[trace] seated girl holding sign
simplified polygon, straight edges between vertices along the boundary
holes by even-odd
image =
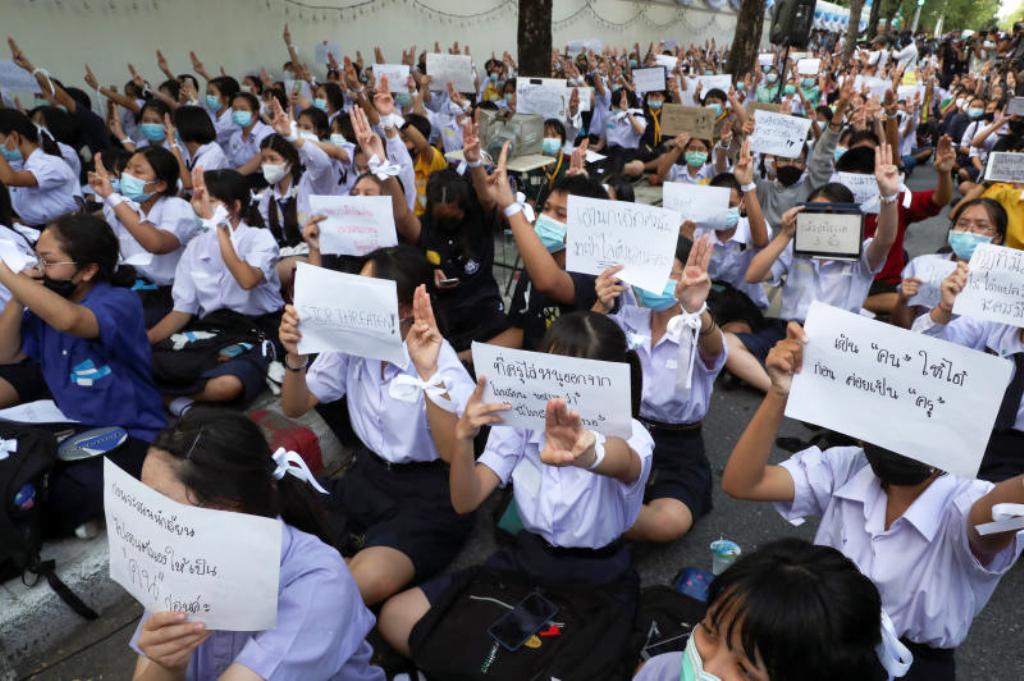
[[[365,639],[374,624],[374,617],[361,601],[356,585],[325,524],[323,505],[313,488],[320,489],[302,461],[282,448],[272,454],[259,427],[243,415],[230,412],[197,409],[184,416],[175,426],[159,433],[142,467],[142,482],[178,503],[280,519],[282,536],[276,627],[258,632],[208,631],[202,623],[188,621],[185,612],[145,612],[129,644],[138,654],[133,681],[211,681],[215,679],[238,681],[328,679],[338,681],[384,681],[384,673],[371,663],[372,649]]]
[[[692,244],[684,238],[680,240],[670,277],[663,292],[657,294],[638,288],[633,288],[639,305],[623,304],[611,318],[623,329],[643,368],[644,389],[639,418],[655,441],[652,473],[639,516],[627,535],[630,539],[660,542],[673,541],[687,533],[695,521],[711,510],[711,467],[705,454],[701,426],[709,405],[714,381],[724,365],[726,357],[723,335],[707,308],[706,301],[712,285],[707,270],[712,251],[711,237],[706,236]],[[598,276],[596,287],[598,299],[594,311],[609,312],[625,288],[614,275],[623,268],[617,265]]]
[[[637,577],[622,538],[638,517],[651,464],[653,440],[637,418],[642,394],[642,374],[636,354],[629,350],[624,332],[605,316],[590,312],[576,312],[560,317],[549,330],[542,346],[550,354],[630,364],[632,399],[632,435],[627,439],[600,435],[583,427],[578,413],[569,411],[564,400],[551,398],[546,405],[544,431],[502,426],[502,412],[512,407],[506,403],[487,404],[482,401],[487,379],[481,375],[461,417],[441,413],[453,433],[449,443],[451,494],[450,503],[458,513],[471,514],[499,487],[514,482],[513,493],[525,529],[516,535],[515,544],[492,555],[486,566],[517,573],[541,584],[588,584],[619,593],[619,587],[636,586]],[[398,651],[410,654],[409,636],[415,625],[456,581],[447,575],[389,599],[380,614],[380,629],[386,640]],[[483,426],[492,426],[485,450],[478,460],[474,460],[473,441]],[[629,618],[633,602],[624,602],[623,617]],[[620,593],[628,601],[628,588]]]
[[[881,591],[883,609],[893,618],[895,629],[914,654],[915,662],[904,681],[951,681],[955,678],[953,650],[966,638],[971,620],[984,607],[1000,580],[1024,549],[1024,535],[1010,532],[981,535],[976,526],[991,522],[995,503],[1024,503],[1024,476],[997,484],[954,476],[867,442],[860,447],[807,448],[780,465],[767,464],[786,408],[792,377],[801,370],[805,332],[796,322],[789,322],[787,336],[770,351],[766,363],[771,383],[768,393],[731,454],[723,475],[723,490],[733,498],[774,502],[783,518],[798,524],[807,516],[822,517],[814,542],[834,547],[850,557]]]
[[[342,350],[320,353],[307,370],[307,357],[299,353],[298,345],[302,335],[302,321],[294,306],[286,306],[280,329],[280,340],[287,351],[281,407],[287,416],[298,417],[321,403],[333,402],[346,395],[349,417],[360,442],[352,467],[331,484],[331,509],[344,524],[345,534],[352,540],[350,566],[365,602],[373,606],[414,580],[423,581],[445,567],[455,556],[474,525],[472,516],[460,516],[451,508],[448,473],[450,430],[443,418],[447,412],[433,406],[436,400],[461,413],[472,390],[472,381],[453,349],[438,332],[426,286],[433,273],[422,253],[410,245],[378,249],[368,255],[360,275],[396,281],[400,327],[408,357],[403,366],[350,354]]]

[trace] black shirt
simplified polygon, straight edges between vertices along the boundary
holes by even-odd
[[[523,329],[523,348],[527,350],[537,350],[547,330],[559,316],[578,310],[590,310],[597,299],[595,284],[596,276],[572,272],[568,273],[574,282],[576,296],[575,303],[568,305],[559,304],[546,295],[533,290],[528,274],[523,270],[512,298],[509,319],[511,326]]]

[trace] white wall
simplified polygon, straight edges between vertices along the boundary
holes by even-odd
[[[370,62],[374,45],[381,45],[389,62],[399,60],[401,50],[415,44],[420,50],[438,40],[445,46],[456,40],[469,45],[480,66],[491,51],[516,53],[516,0],[375,0],[361,10],[317,11],[301,9],[285,0],[0,0],[0,33],[13,35],[30,59],[66,82],[82,86],[83,66],[88,62],[102,83],[122,86],[128,78],[126,64],[130,61],[154,84],[163,79],[155,64],[155,49],[162,49],[175,73],[191,70],[187,52],[194,48],[212,74],[222,65],[236,77],[264,65],[277,77],[287,56],[281,37],[282,25],[287,21],[300,54],[312,64],[314,43],[325,39],[338,43],[344,53],[353,54],[358,48]],[[736,17],[730,10],[719,13],[664,4],[637,3],[620,0],[595,0],[589,8],[584,0],[555,0],[553,14],[554,44],[560,46],[573,39],[599,38],[609,45],[628,45],[673,38],[684,44],[714,37],[720,43],[731,43]],[[424,7],[455,15],[496,10],[479,18],[463,19],[440,16]],[[313,4],[343,7],[359,0],[316,0]],[[1,58],[10,58],[5,45]]]

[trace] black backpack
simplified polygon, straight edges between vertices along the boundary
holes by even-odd
[[[637,647],[639,648],[639,662],[646,662],[652,657],[666,653],[685,650],[691,631],[704,619],[708,604],[683,594],[668,586],[657,585],[645,588],[641,591]]]
[[[53,589],[76,613],[89,620],[97,619],[97,614],[80,600],[54,573],[54,560],[41,561],[40,552],[42,544],[41,507],[46,498],[48,477],[57,460],[57,442],[54,434],[43,429],[16,424],[0,422],[0,439],[17,441],[16,451],[0,455],[0,498],[0,582],[19,577],[29,586],[33,586],[40,576],[44,577]],[[34,575],[35,579],[30,581],[29,575]]]

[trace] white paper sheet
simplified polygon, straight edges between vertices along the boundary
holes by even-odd
[[[104,503],[108,534],[110,576],[150,611],[185,611],[189,620],[205,623],[210,630],[241,631],[260,631],[276,627],[282,535],[282,524],[279,520],[241,513],[202,508],[178,503],[131,477],[106,457],[104,463]]]
[[[471,58],[467,55],[455,55],[435,53],[427,53],[426,62],[427,73],[432,77],[431,84],[431,90],[442,91],[446,89],[449,82],[453,83],[455,89],[461,93],[471,93],[475,91],[475,81]]]
[[[990,244],[980,244],[970,259],[967,287],[957,296],[954,306],[955,313],[1024,328],[1024,251]]]
[[[797,158],[807,138],[807,134],[811,124],[810,119],[762,110],[754,110],[755,129],[751,137],[751,147],[753,151],[764,154],[769,154],[785,158]]]
[[[568,271],[597,275],[613,265],[622,264],[627,266],[616,275],[625,282],[653,292],[661,292],[669,279],[681,222],[679,212],[643,204],[570,196],[568,200],[567,241],[566,267]]]
[[[772,66],[775,60],[775,55],[770,53],[763,53],[758,55],[758,63],[762,68]]]
[[[334,42],[325,41],[316,42],[314,53],[314,60],[316,65],[324,66],[329,64],[329,55],[334,57],[339,63],[342,59],[342,55],[341,50],[338,44]]]
[[[819,75],[821,59],[811,58],[801,59],[797,64],[797,73],[800,75],[815,76]]]
[[[578,90],[579,102],[578,113],[586,112],[591,110],[593,106],[594,94],[594,87],[574,87]],[[569,96],[571,97],[571,90],[570,88]]]
[[[310,215],[324,215],[328,217],[319,223],[321,253],[362,256],[378,248],[398,245],[391,198],[387,196],[357,196],[309,195]]]
[[[579,412],[584,427],[609,436],[629,437],[632,431],[630,370],[627,364],[600,361],[512,349],[474,342],[472,346],[473,363],[477,374],[487,377],[487,387],[484,397],[484,403],[509,402],[513,408],[501,414],[505,425],[544,431],[545,409],[548,400],[559,398],[566,400],[568,410]]]
[[[878,214],[880,209],[879,192],[876,177],[872,174],[868,174],[844,172],[838,172],[837,181],[853,191],[856,203],[860,205],[863,212],[868,213]]]
[[[703,97],[709,90],[717,88],[727,93],[732,84],[732,77],[728,74],[716,74],[712,75],[700,75],[693,78],[688,78],[688,88],[692,93],[697,83],[701,83],[701,96]]]
[[[726,214],[729,208],[731,190],[727,187],[718,187],[672,182],[665,182],[663,186],[663,207],[679,212],[683,221],[691,220],[699,227],[704,227],[711,229],[724,229]]]
[[[294,305],[299,316],[302,337],[298,349],[303,354],[337,351],[403,365],[406,357],[400,329],[396,283],[392,280],[375,278],[336,272],[301,262],[297,266],[294,295]]]
[[[74,423],[78,422],[64,414],[57,406],[53,400],[47,399],[17,405],[4,409],[0,409],[0,420],[22,423]]]
[[[378,82],[383,77],[387,77],[390,92],[407,92],[407,81],[410,75],[410,69],[408,65],[404,64],[376,64],[372,67],[374,75]]]
[[[985,179],[989,181],[998,181],[1015,183],[1024,182],[1024,153],[998,152],[991,152],[988,158]]]
[[[1008,360],[870,319],[814,301],[809,308],[805,328],[808,337],[801,372],[794,377],[786,410],[788,417],[816,424],[866,441],[965,478],[976,477],[1013,366]]]
[[[632,70],[632,76],[635,88],[638,94],[666,90],[666,72],[664,66],[657,66],[649,68],[640,68]]]
[[[1024,97],[1012,97],[1007,105],[1006,114],[1009,115],[1024,115]]]
[[[679,58],[669,55],[659,54],[654,56],[657,64],[666,68],[670,71],[676,67]]]
[[[566,112],[571,91],[567,89],[565,79],[534,78],[518,77],[516,81],[516,109],[517,113],[542,115],[545,119],[552,118],[562,120],[566,119]]]
[[[922,306],[930,309],[939,304],[941,297],[940,290],[941,282],[955,270],[956,262],[945,256],[932,258],[921,258],[915,259],[915,277],[921,280],[917,294],[908,299],[907,303],[908,307]]]

